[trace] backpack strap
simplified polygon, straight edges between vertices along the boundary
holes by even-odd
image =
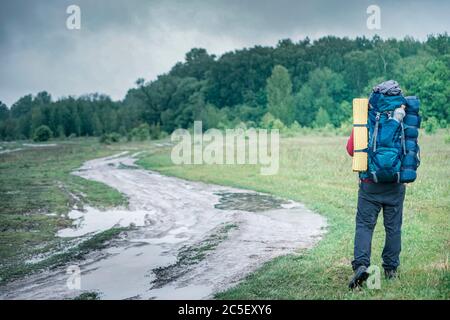
[[[403,152],[403,155],[406,155],[405,133],[403,121],[401,121],[401,144]]]
[[[372,142],[373,146],[373,152],[377,151],[376,150],[376,144],[378,132],[380,117],[380,112],[377,112],[376,115],[376,119],[374,131],[373,136]]]

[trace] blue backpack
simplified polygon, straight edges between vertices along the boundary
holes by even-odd
[[[417,140],[421,119],[419,115],[419,99],[416,97],[405,97],[400,93],[396,95],[388,95],[378,92],[372,92],[369,98],[368,127],[369,131],[368,140],[368,170],[359,174],[361,179],[369,179],[376,183],[404,183],[413,182],[416,178],[416,171],[420,163],[420,150]],[[406,106],[406,114],[402,121],[399,122],[392,117],[395,109],[401,107],[402,104]]]

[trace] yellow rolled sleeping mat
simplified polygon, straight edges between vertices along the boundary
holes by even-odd
[[[353,132],[354,152],[352,166],[353,171],[356,172],[366,171],[368,164],[368,156],[367,151],[361,151],[367,149],[368,145],[368,130],[367,126],[368,120],[368,99],[364,98],[357,98],[353,100]]]

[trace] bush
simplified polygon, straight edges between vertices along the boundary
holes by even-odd
[[[439,124],[438,120],[434,117],[429,117],[426,122],[425,120],[424,126],[425,132],[428,134],[435,134],[438,128],[439,128]]]
[[[218,128],[218,126],[220,122],[224,123],[228,123],[228,118],[225,109],[219,109],[213,105],[211,104],[207,104],[203,111],[201,112],[200,119],[203,123],[203,127],[206,129],[214,128]]]
[[[107,134],[102,134],[104,135],[100,136],[99,141],[100,143],[107,144],[111,144],[111,140],[109,139],[109,135]]]
[[[150,138],[154,140],[159,139],[161,135],[161,130],[160,125],[159,123],[155,125],[151,125],[149,129],[150,134]]]
[[[121,136],[117,133],[111,133],[109,134],[104,134],[99,138],[100,143],[109,144],[120,142],[120,140]]]
[[[301,130],[301,125],[296,121],[294,121],[289,128],[291,131],[296,132],[300,132]]]
[[[146,124],[142,124],[132,130],[130,134],[131,136],[131,140],[135,140],[142,141],[148,140],[150,137],[150,129],[149,125],[145,123]]]
[[[164,139],[168,137],[170,135],[165,131],[161,131],[160,138],[160,139]]]
[[[51,130],[48,126],[44,125],[42,125],[36,129],[33,136],[33,140],[36,142],[43,142],[47,141],[52,138],[53,134]]]
[[[260,127],[268,129],[270,129],[272,125],[275,120],[275,117],[270,113],[266,113],[262,118],[260,123]]]
[[[291,137],[295,136],[301,133],[303,128],[300,125],[297,121],[294,121],[289,127],[285,127],[282,133],[284,136]]]
[[[445,119],[441,119],[439,122],[440,129],[441,128],[446,129],[448,125],[447,121]]]
[[[246,127],[249,128],[256,128],[257,126],[257,124],[253,121],[250,120],[250,121],[245,122]]]
[[[262,128],[267,129],[275,129],[284,130],[287,128],[286,127],[283,122],[279,119],[274,117],[271,113],[266,113],[262,119],[260,125]]]
[[[272,125],[272,129],[277,129],[281,131],[285,129],[286,129],[286,128],[283,122],[279,119],[275,119]]]
[[[247,130],[247,124],[244,122],[241,121],[235,125],[235,129],[238,129]]]

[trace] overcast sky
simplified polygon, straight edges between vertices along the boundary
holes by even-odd
[[[258,45],[275,45],[279,39],[290,38],[297,41],[307,36],[314,39],[324,35],[333,35],[354,37],[360,35],[372,36],[377,33],[383,37],[402,37],[409,35],[419,39],[425,39],[427,34],[450,31],[450,1],[413,1],[373,1],[365,0],[327,1],[279,0],[275,1],[253,0],[183,0],[179,1],[123,0],[0,0],[0,100],[9,106],[24,94],[48,90],[55,99],[62,96],[96,92],[105,93],[116,99],[122,99],[138,77],[153,80],[158,74],[167,72],[178,61],[183,60],[185,53],[193,47],[202,47],[217,55],[231,50]],[[66,29],[66,7],[76,3],[81,9],[81,30]],[[366,8],[372,4],[378,5],[381,10],[381,30],[368,30],[366,24],[367,17]]]

